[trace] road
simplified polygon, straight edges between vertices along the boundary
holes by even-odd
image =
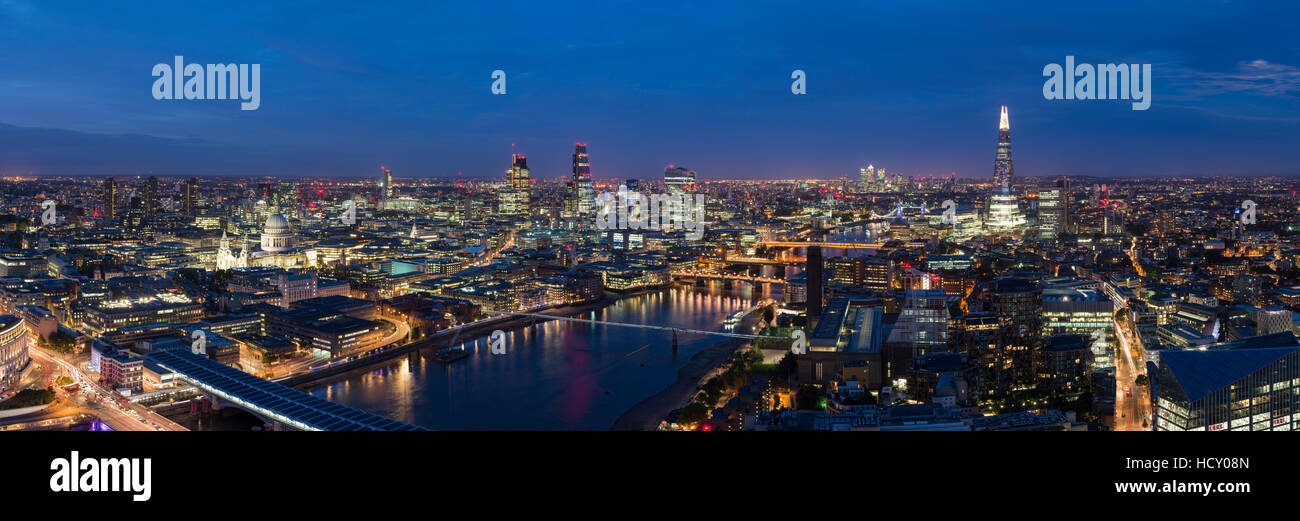
[[[330,357],[324,355],[310,354],[284,363],[274,367],[274,372],[276,377],[291,375],[309,372],[312,365],[326,360]]]
[[[1136,240],[1132,248],[1126,251],[1131,260],[1132,264],[1137,272],[1139,276],[1144,276],[1145,278],[1146,274],[1143,268],[1137,255],[1136,244]]]
[[[1136,377],[1145,373],[1146,366],[1144,349],[1132,329],[1133,326],[1131,320],[1115,321],[1115,328],[1119,353],[1116,365],[1116,407],[1115,430],[1124,431],[1133,431],[1150,430],[1150,424],[1143,428],[1143,420],[1148,418],[1150,405],[1149,387],[1136,385]],[[1126,396],[1125,389],[1127,385],[1132,391],[1132,396]]]
[[[395,320],[387,317],[380,316],[378,318],[395,326],[395,331],[378,342],[374,347],[383,347],[391,344],[398,343],[404,344],[411,332],[409,325],[404,321]]]
[[[499,252],[514,247],[514,233],[513,231],[508,235],[507,239],[499,249],[492,249],[490,246],[484,245],[484,250],[477,260],[471,265],[476,266],[484,266],[492,263]]]
[[[97,416],[113,430],[135,430],[144,431],[167,430],[183,431],[188,429],[158,414],[145,406],[133,403],[99,384],[96,379],[84,373],[73,364],[54,354],[34,346],[29,349],[30,355],[35,359],[52,367],[50,378],[56,380],[63,375],[70,378],[82,388],[78,393],[70,394],[63,390],[63,386],[56,386],[57,392],[67,399],[67,404],[82,409],[89,414]]]

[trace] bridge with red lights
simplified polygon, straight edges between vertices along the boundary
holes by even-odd
[[[758,244],[768,247],[788,247],[792,248],[803,247],[818,246],[826,248],[861,249],[878,249],[882,247],[882,243],[852,243],[830,242],[792,241],[763,241]]]

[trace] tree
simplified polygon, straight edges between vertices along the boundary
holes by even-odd
[[[695,424],[699,423],[708,419],[709,408],[701,402],[696,401],[689,404],[682,409],[678,417],[678,423],[686,425]]]
[[[777,365],[777,370],[772,380],[773,384],[781,388],[785,388],[790,378],[797,371],[797,361],[795,355],[791,352],[787,351]]]
[[[702,401],[705,406],[712,407],[721,398],[726,389],[726,385],[720,377],[716,376],[707,381],[700,391],[704,399]]]
[[[770,304],[763,309],[763,318],[768,327],[771,327],[775,318],[775,310],[774,305]]]
[[[797,410],[823,410],[824,406],[823,401],[826,395],[823,389],[816,386],[805,384],[800,387],[796,393],[795,400],[795,406]]]
[[[1149,384],[1149,379],[1148,375],[1144,374],[1139,374],[1135,379],[1135,384],[1142,387],[1147,387]]]
[[[43,390],[31,389],[23,389],[10,398],[0,403],[0,410],[20,408],[47,404],[53,402],[55,398],[55,391],[51,388],[47,388]]]

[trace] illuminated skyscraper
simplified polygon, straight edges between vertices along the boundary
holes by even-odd
[[[1069,229],[1068,224],[1070,197],[1068,177],[1060,176],[1055,182],[1053,187],[1040,192],[1038,207],[1040,221],[1039,236],[1040,240],[1054,240]]]
[[[196,215],[196,209],[197,187],[198,182],[197,178],[189,178],[184,185],[184,208],[186,214],[192,216]]]
[[[104,187],[103,217],[107,220],[112,221],[115,217],[117,187],[115,179],[111,178],[105,178]]]
[[[911,347],[910,357],[915,357],[946,350],[949,314],[946,299],[948,295],[941,289],[914,289],[905,291],[904,305],[886,343],[900,347]]]
[[[1007,107],[1002,105],[999,127],[998,139],[993,176],[995,194],[1000,185],[1004,191],[1009,191],[1013,181],[1014,172],[1009,135],[1009,125]]]
[[[144,207],[146,216],[150,218],[156,214],[159,208],[158,181],[156,177],[150,176],[146,181],[144,192]]]
[[[565,210],[575,215],[584,216],[591,214],[594,203],[594,194],[586,143],[575,143],[575,150],[573,157],[572,177],[568,185],[569,193],[565,206]]]
[[[875,170],[874,165],[869,165],[866,169],[860,169],[859,190],[865,192],[872,191],[875,185]]]
[[[1013,168],[1009,136],[1009,126],[1006,106],[1003,106],[1000,118],[997,151],[995,156],[994,179],[995,183],[994,192],[990,200],[987,227],[989,232],[996,234],[1017,234],[1025,228],[1026,220],[1019,207],[1018,198],[1010,191],[1013,175]]]
[[[393,188],[392,173],[391,169],[381,166],[382,177],[381,182],[381,188],[382,198],[385,200],[392,198],[393,192]]]
[[[530,204],[530,173],[526,163],[526,157],[520,154],[512,154],[512,167],[507,173],[508,185],[501,195],[500,202],[500,213],[504,215],[519,215],[526,214]]]
[[[1026,219],[1020,209],[1018,200],[1015,195],[1006,192],[1005,187],[1003,192],[992,196],[990,200],[987,227],[988,232],[994,234],[1005,234],[1016,235],[1025,229]]]
[[[696,172],[680,167],[670,165],[665,169],[664,176],[664,180],[667,193],[672,194],[676,194],[689,193],[694,191],[696,182]]]

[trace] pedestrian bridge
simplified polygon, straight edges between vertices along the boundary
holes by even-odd
[[[254,376],[201,355],[182,350],[154,352],[146,357],[175,372],[177,377],[208,394],[260,416],[299,430],[316,431],[413,431],[426,429],[334,403],[295,389]]]

